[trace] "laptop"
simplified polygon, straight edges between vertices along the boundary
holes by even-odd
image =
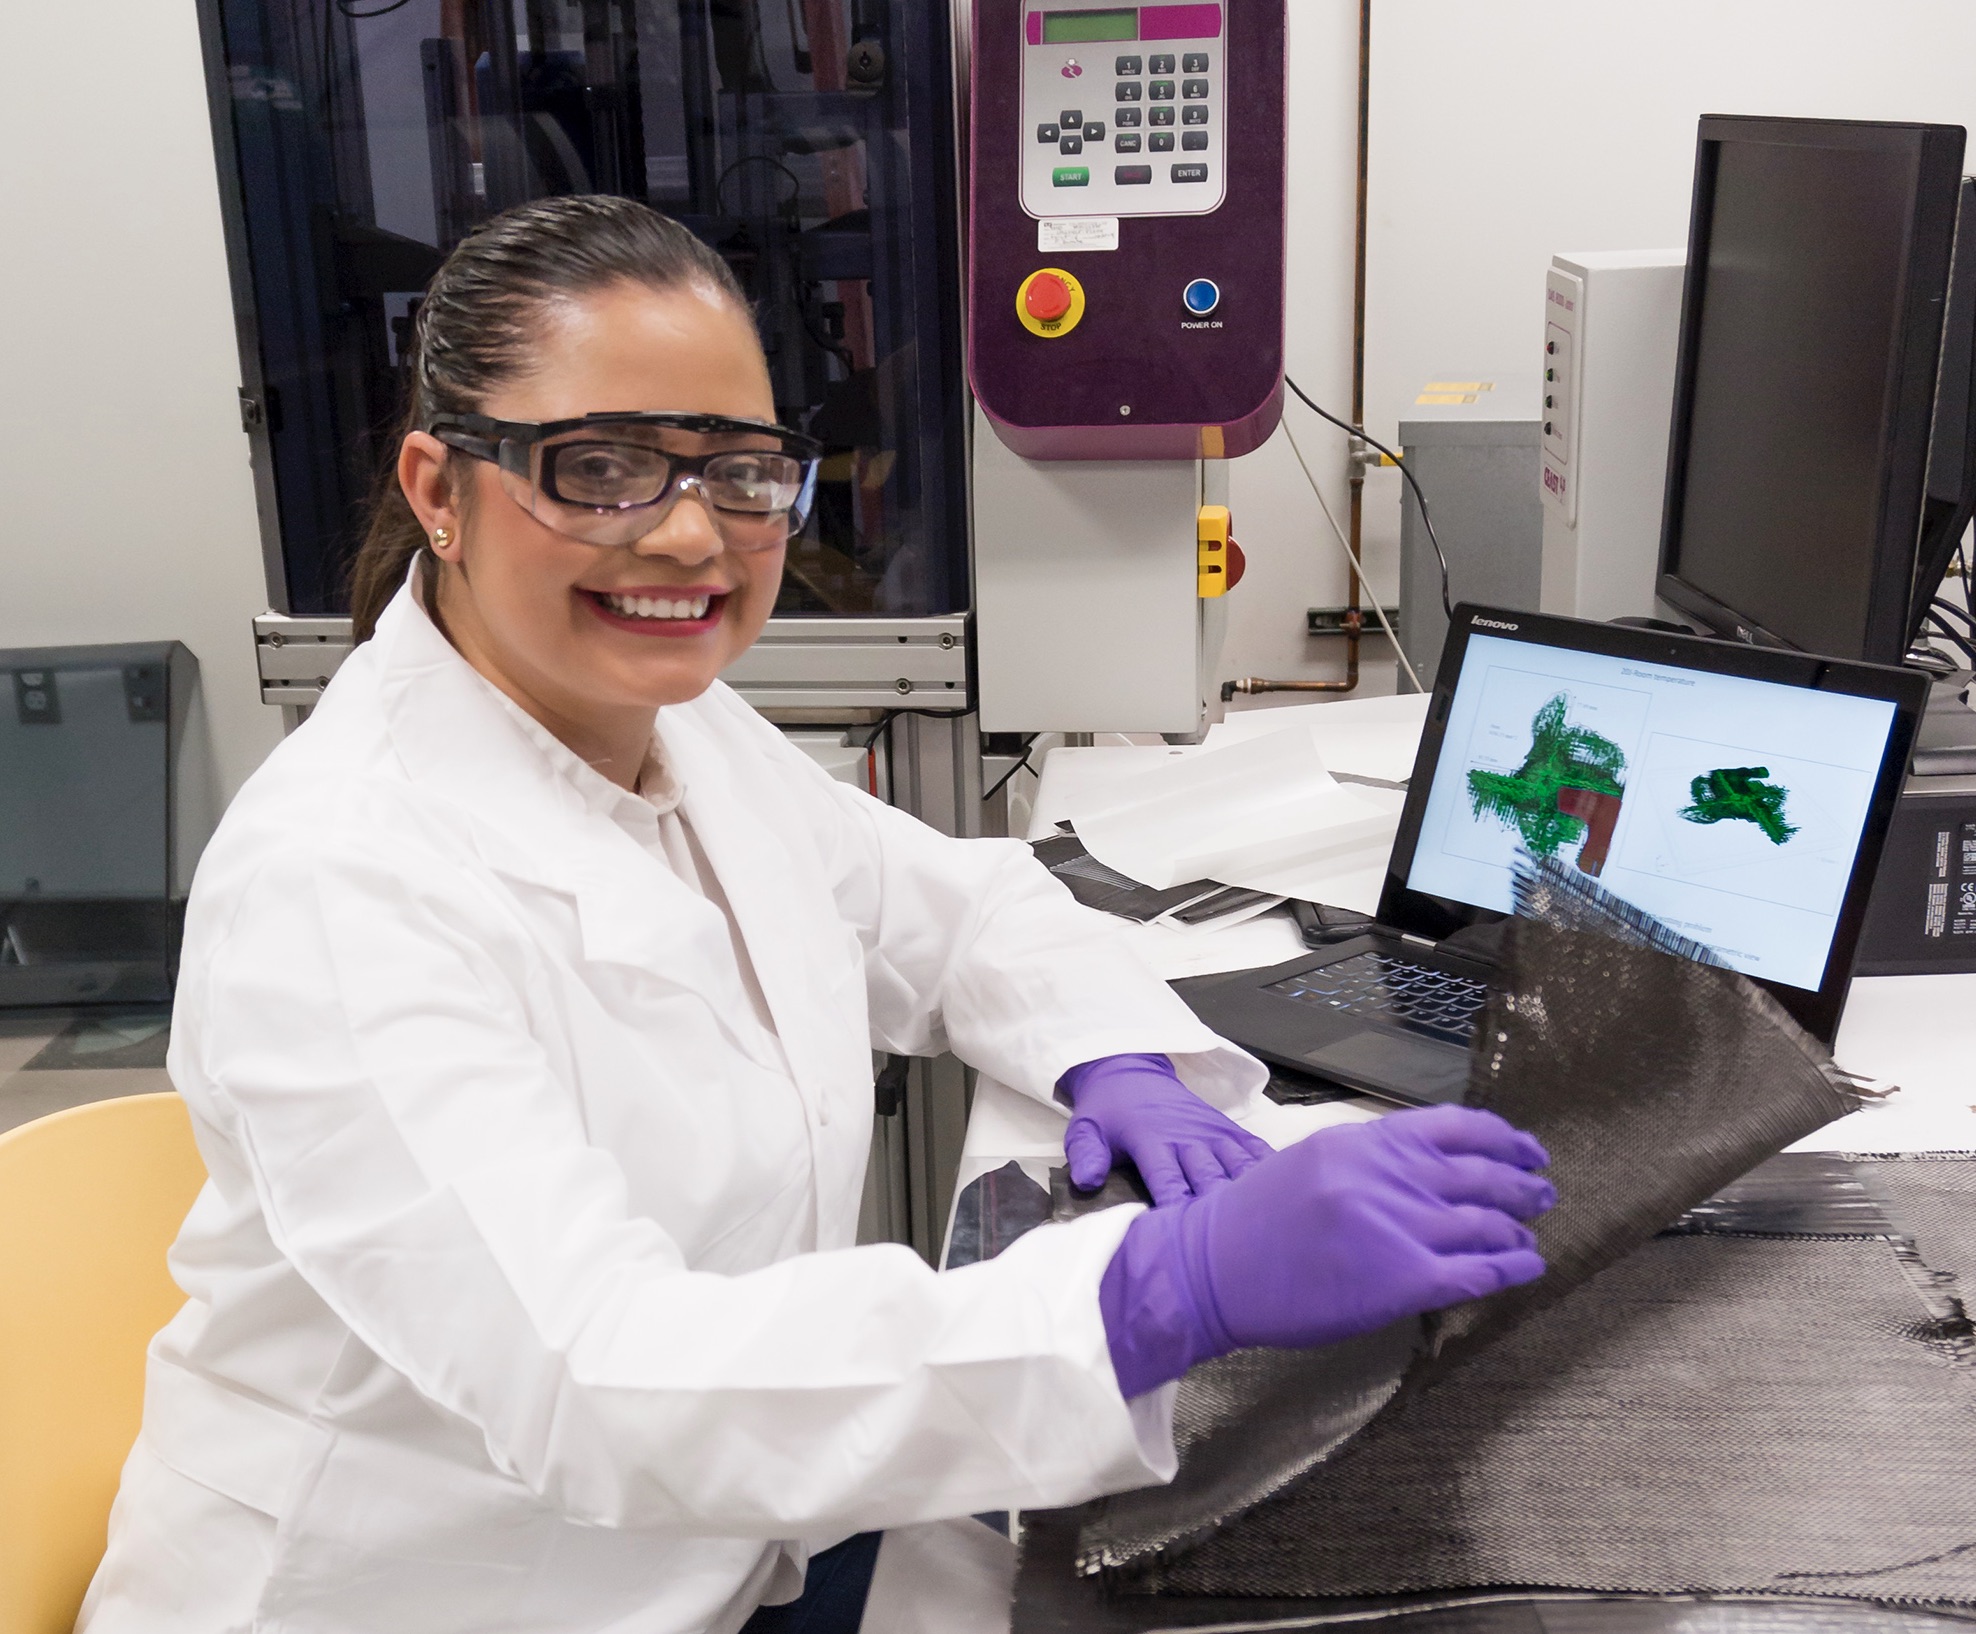
[[[1838,1029],[1868,898],[1930,685],[1924,674],[1678,634],[1463,604],[1455,609],[1376,915],[1364,933],[1274,967],[1174,983],[1205,1024],[1268,1062],[1407,1105],[1460,1100],[1468,1081],[1468,1047],[1488,988],[1518,852],[1567,864],[1767,988],[1805,1028],[1829,1046]]]

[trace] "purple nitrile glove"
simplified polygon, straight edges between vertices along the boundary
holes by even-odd
[[[1057,1090],[1075,1113],[1065,1133],[1064,1144],[1071,1182],[1085,1191],[1101,1187],[1119,1156],[1132,1159],[1157,1206],[1181,1202],[1241,1173],[1273,1151],[1185,1087],[1164,1055],[1115,1055],[1074,1066],[1058,1080]]]
[[[1395,1113],[1375,1122],[1331,1126],[1259,1162],[1246,1174],[1176,1208],[1147,1210],[1131,1223],[1101,1282],[1099,1301],[1117,1380],[1127,1398],[1143,1393],[1214,1357],[1249,1346],[1312,1347],[1375,1331],[1388,1323],[1535,1280],[1545,1268],[1525,1224],[1555,1204],[1555,1189],[1533,1172],[1550,1161],[1540,1142],[1490,1112],[1451,1105]]]

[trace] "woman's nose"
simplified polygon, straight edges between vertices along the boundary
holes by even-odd
[[[721,554],[725,547],[704,492],[696,477],[682,479],[674,501],[658,525],[635,542],[631,548],[638,555],[664,557],[686,563],[699,563],[708,561]]]

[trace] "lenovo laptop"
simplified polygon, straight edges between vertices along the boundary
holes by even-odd
[[[1568,864],[1762,985],[1828,1046],[1837,1032],[1870,890],[1930,685],[1925,674],[1707,639],[1463,604],[1455,609],[1376,916],[1368,932],[1271,968],[1177,982],[1176,989],[1213,1030],[1272,1063],[1410,1105],[1459,1100],[1468,1080],[1468,1049],[1493,966],[1494,927],[1511,912],[1512,866],[1520,851]]]

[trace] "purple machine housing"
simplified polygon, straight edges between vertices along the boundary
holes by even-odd
[[[1222,0],[1219,4],[1117,6],[1141,18],[1138,43],[1112,41],[1085,47],[1093,69],[1065,87],[1065,100],[1111,122],[1114,53],[1151,52],[1178,27],[1218,33],[1223,92],[1214,139],[1224,147],[1225,189],[1219,207],[1201,214],[1121,215],[1115,251],[1039,250],[1039,221],[1022,204],[1022,167],[1030,132],[1022,110],[1023,55],[1063,0],[977,0],[973,8],[967,361],[972,389],[998,435],[1015,453],[1035,460],[1182,460],[1235,457],[1265,442],[1279,421],[1283,396],[1286,216],[1286,0]],[[1072,273],[1084,288],[1086,312],[1070,333],[1049,338],[1027,330],[1016,315],[1017,292],[1028,275],[1054,265]],[[1220,301],[1205,321],[1186,307],[1181,293],[1198,278],[1218,285]],[[1065,217],[1094,212],[1095,199],[1084,204],[1067,189]],[[1110,131],[1090,164],[1115,163]],[[1188,154],[1140,154],[1155,165],[1184,160]]]

